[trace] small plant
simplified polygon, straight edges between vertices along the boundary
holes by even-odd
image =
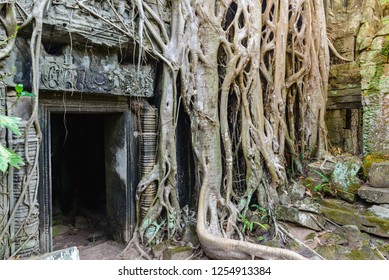
[[[242,229],[242,233],[246,234],[251,234],[255,227],[257,228],[261,228],[265,230],[269,229],[265,226],[265,225],[261,223],[267,215],[267,213],[266,209],[257,204],[252,204],[250,207],[255,209],[252,213],[259,218],[258,221],[253,221],[249,219],[246,215],[240,214],[239,216],[240,220],[243,225]]]
[[[324,187],[329,186],[330,182],[330,179],[326,176],[320,172],[319,171],[315,171],[323,180],[323,182],[318,185],[314,187],[314,191],[317,192],[318,192],[322,191]]]
[[[245,234],[245,233],[249,234],[254,230],[254,226],[257,225],[257,226],[266,230],[267,230],[266,226],[258,222],[252,221],[250,221],[247,217],[247,216],[240,214],[239,216],[241,221],[243,225],[241,232]]]

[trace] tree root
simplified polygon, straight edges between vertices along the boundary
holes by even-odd
[[[248,259],[253,257],[257,257],[263,259],[282,259],[305,260],[306,258],[295,252],[285,249],[277,248],[256,244],[254,244],[244,241],[222,238],[214,235],[209,232],[206,226],[206,217],[207,210],[205,205],[207,198],[206,192],[207,193],[206,187],[204,183],[201,189],[198,209],[197,230],[197,234],[202,247],[205,252],[210,258],[217,259]]]
[[[125,248],[126,249],[123,249],[121,253],[117,255],[115,259],[122,260],[127,260],[132,253],[132,252],[134,248],[138,254],[139,252],[139,259],[141,259],[143,258],[147,260],[151,260],[151,258],[148,253],[143,250],[139,242],[138,230],[136,229],[135,228],[134,234],[132,238]]]

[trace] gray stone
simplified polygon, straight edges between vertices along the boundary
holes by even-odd
[[[369,235],[360,231],[355,225],[347,225],[336,228],[334,231],[324,233],[316,238],[319,240],[318,245],[315,250],[326,259],[347,260],[372,260],[383,259],[383,257],[378,256],[370,245],[370,241],[371,239]]]
[[[354,187],[355,185],[360,186],[360,181],[357,176],[357,174],[360,169],[362,165],[362,161],[357,157],[351,156],[353,157],[347,157],[343,159],[336,164],[333,172],[331,177],[332,181],[336,186],[342,190],[347,192],[356,194],[356,190]]]
[[[294,223],[314,230],[319,231],[323,228],[325,221],[324,217],[321,216],[316,214],[303,211],[293,207],[287,207],[279,205],[278,205],[276,209],[276,215],[277,219]]]
[[[375,215],[375,216],[387,219],[389,220],[389,210],[388,208],[376,205],[374,205],[371,207],[367,209]]]
[[[287,206],[291,204],[292,202],[290,197],[287,192],[282,192],[279,196],[279,200],[281,205],[283,205]]]
[[[389,237],[389,219],[382,217],[367,209],[362,206],[355,204],[351,204],[344,201],[333,199],[325,199],[320,201],[321,207],[321,213],[328,219],[340,225],[354,225],[358,227],[361,231],[383,237]]]
[[[78,260],[80,259],[79,254],[79,250],[76,248],[78,247],[69,247],[71,248],[67,248],[49,253],[34,257],[34,259],[41,260]]]
[[[370,202],[381,204],[382,203],[389,203],[389,188],[376,188],[364,185],[358,191],[358,195],[362,198]]]
[[[383,162],[373,163],[368,174],[368,177],[370,185],[374,187],[381,188],[389,188],[389,161],[385,161]]]
[[[333,173],[335,165],[335,163],[331,161],[327,160],[326,162],[319,161],[310,163],[307,167],[308,171],[308,176],[311,177],[319,179],[322,179],[322,176],[320,174],[324,175],[324,176],[328,177]],[[331,160],[334,160],[335,162],[335,158]]]
[[[320,212],[320,205],[312,201],[314,200],[308,197],[304,199],[304,200],[296,202],[294,205],[296,207],[300,210],[317,214],[321,213]]]
[[[294,202],[302,200],[304,197],[306,190],[305,186],[297,182],[294,182],[293,186],[291,188],[291,194],[290,192],[291,201]]]

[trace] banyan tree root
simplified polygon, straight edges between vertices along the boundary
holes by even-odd
[[[240,258],[245,257],[302,259],[298,254],[285,250],[246,243],[240,229],[239,215],[244,215],[252,204],[256,203],[267,209],[269,217],[274,221],[274,207],[278,202],[278,194],[287,192],[289,177],[303,172],[305,161],[323,156],[327,148],[326,129],[324,119],[329,67],[328,41],[326,33],[325,10],[322,0],[183,0],[161,1],[155,6],[150,6],[146,1],[132,0],[131,7],[132,20],[127,22],[116,13],[118,24],[111,21],[111,26],[126,35],[131,35],[140,48],[137,62],[141,63],[143,50],[159,59],[162,65],[161,70],[158,143],[155,166],[138,184],[138,194],[142,194],[150,183],[156,184],[157,192],[154,200],[147,211],[137,222],[136,238],[142,243],[148,243],[148,229],[159,226],[158,230],[164,238],[172,238],[182,231],[182,221],[177,197],[176,128],[180,100],[190,119],[192,144],[195,166],[196,187],[201,190],[198,199],[197,231],[202,248],[212,258]],[[100,17],[82,2],[77,1],[84,12]],[[273,223],[277,235],[277,222]],[[152,241],[158,236],[152,233]],[[167,14],[170,24],[165,23]]]

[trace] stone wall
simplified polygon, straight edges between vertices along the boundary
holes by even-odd
[[[361,69],[361,84],[363,111],[363,130],[364,150],[365,154],[369,153],[380,154],[389,154],[389,51],[389,16],[387,12],[389,5],[389,0],[381,0],[382,8],[380,11],[375,5],[376,15],[368,14],[373,8],[364,11],[366,19],[365,25],[371,25],[367,22],[373,21],[377,15],[384,15],[381,20],[379,25],[369,29],[365,32],[358,34],[359,49],[360,53],[359,62]]]
[[[389,0],[333,0],[328,2],[328,31],[329,37],[337,51],[345,60],[341,59],[332,52],[331,62],[330,81],[327,109],[327,120],[330,141],[335,146],[340,148],[344,151],[356,154],[362,152],[366,154],[372,153],[377,154],[389,154],[389,66]]]

